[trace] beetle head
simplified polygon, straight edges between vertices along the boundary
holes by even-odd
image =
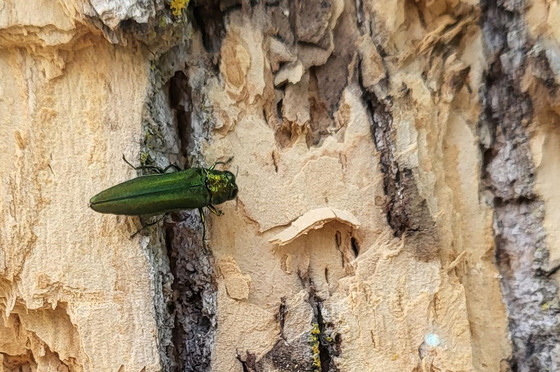
[[[211,203],[216,205],[236,198],[238,192],[238,188],[235,182],[235,175],[228,171],[207,170],[207,175],[206,184],[211,196]]]

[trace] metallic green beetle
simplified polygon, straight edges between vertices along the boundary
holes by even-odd
[[[90,207],[97,212],[120,215],[154,215],[167,213],[175,210],[188,209],[199,209],[204,224],[204,219],[202,211],[203,206],[208,208],[215,214],[219,215],[223,213],[213,206],[237,198],[238,188],[235,182],[235,177],[230,171],[220,171],[213,168],[218,164],[227,164],[223,162],[217,162],[209,168],[192,168],[176,172],[141,176],[109,188],[90,198]]]

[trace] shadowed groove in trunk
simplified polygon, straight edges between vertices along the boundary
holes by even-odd
[[[217,327],[217,294],[212,255],[203,242],[202,232],[203,228],[198,210],[182,212],[177,223],[166,225],[166,244],[170,262],[170,268],[174,279],[171,285],[173,294],[170,310],[173,321],[172,340],[173,347],[168,349],[168,357],[174,361],[176,370],[198,372],[210,371],[215,332]],[[175,116],[180,155],[187,160],[199,150],[192,144],[196,141],[192,136],[197,136],[204,132],[210,129],[205,127],[212,123],[192,123],[201,118],[198,111],[203,106],[201,102],[205,98],[191,87],[188,74],[188,65],[194,61],[185,61],[187,71],[177,71],[169,81],[169,102]],[[218,52],[224,34],[223,15],[217,2],[199,4],[195,2],[193,11],[195,20],[202,35],[205,48],[209,54]],[[217,69],[206,56],[191,56],[195,60],[199,58],[204,61],[206,70],[216,74]],[[193,129],[193,125],[198,125],[198,130]]]
[[[187,214],[186,227],[181,223],[168,227],[166,231],[168,249],[170,249],[170,265],[174,280],[172,285],[173,293],[173,304],[174,326],[173,331],[174,357],[178,371],[209,371],[216,327],[216,290],[214,281],[211,254],[202,243],[199,229],[191,230],[190,226],[197,226],[201,228],[197,211],[192,211]]]
[[[165,238],[165,250],[159,254],[166,255],[169,272],[160,272],[164,309],[157,307],[158,317],[160,358],[163,371],[182,371],[201,372],[210,371],[215,334],[217,327],[217,293],[212,255],[203,242],[203,228],[198,210],[173,212],[164,224]],[[191,78],[189,68],[193,65],[199,66],[209,74],[216,74],[218,70],[211,56],[219,51],[224,34],[222,13],[217,2],[200,4],[196,2],[191,7],[190,19],[195,16],[196,32],[200,33],[207,53],[189,54],[190,43],[188,39],[162,55],[154,64],[154,100],[147,102],[148,122],[157,124],[155,129],[151,125],[145,137],[152,142],[144,143],[149,153],[158,157],[173,156],[186,169],[201,159],[199,143],[205,140],[214,123],[204,120],[204,94]]]

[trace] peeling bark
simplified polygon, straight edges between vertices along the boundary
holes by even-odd
[[[527,92],[523,92],[520,83],[532,58],[528,53],[534,45],[526,29],[523,17],[525,9],[525,1],[499,3],[484,2],[481,22],[492,61],[485,78],[488,83],[482,87],[483,113],[480,123],[481,139],[481,148],[484,154],[483,179],[492,196],[495,210],[494,225],[496,240],[496,260],[502,276],[503,296],[508,308],[509,324],[514,350],[510,366],[515,371],[554,370],[560,368],[558,351],[560,326],[558,318],[558,284],[546,275],[545,269],[548,265],[548,248],[545,241],[546,232],[543,227],[544,204],[534,192],[535,171],[529,141],[528,129],[532,124],[534,112],[532,98]]]

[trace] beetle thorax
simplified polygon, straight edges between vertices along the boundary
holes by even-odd
[[[223,172],[219,171],[212,170],[208,170],[206,177],[206,186],[210,193],[211,197],[211,202],[214,203],[219,204],[223,198],[223,196],[229,194],[229,183]]]

